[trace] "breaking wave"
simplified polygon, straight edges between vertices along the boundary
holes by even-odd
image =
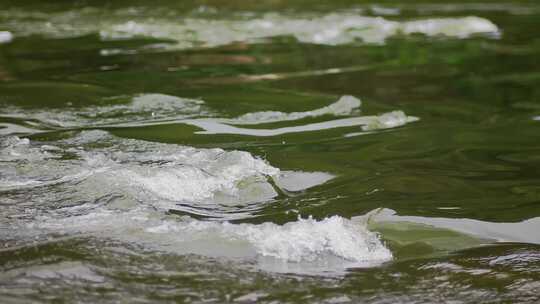
[[[258,224],[234,224],[226,222],[213,222],[182,218],[173,218],[143,209],[136,209],[129,212],[120,213],[108,210],[103,210],[85,215],[53,220],[45,217],[33,223],[28,224],[28,228],[41,230],[103,234],[126,241],[134,241],[163,250],[169,250],[182,254],[201,254],[211,256],[246,257],[269,257],[288,262],[314,262],[331,256],[350,262],[357,266],[372,266],[392,259],[392,254],[382,243],[376,234],[370,231],[363,225],[338,216],[334,216],[318,221],[311,218],[297,220],[281,225],[270,223]]]
[[[182,209],[182,205],[187,205],[190,211],[199,207],[207,210],[224,211],[229,201],[236,206],[269,200],[277,195],[268,178],[279,179],[280,170],[269,165],[263,160],[241,151],[225,151],[221,149],[197,149],[192,147],[150,143],[141,141],[119,139],[100,131],[88,131],[73,139],[69,139],[55,146],[44,144],[33,144],[28,139],[13,137],[5,139],[0,155],[2,161],[1,168],[3,173],[0,179],[0,190],[19,190],[54,185],[71,200],[88,196],[96,198],[116,193],[133,201],[140,201],[165,209]],[[49,194],[41,189],[34,189],[36,193],[40,193],[39,200],[48,200],[58,201],[58,193]],[[75,192],[67,190],[73,183],[77,183]]]
[[[43,216],[19,229],[43,233],[81,234],[110,238],[124,242],[139,244],[153,250],[165,251],[181,255],[194,254],[211,257],[230,258],[255,261],[259,268],[270,271],[318,274],[329,273],[340,273],[351,267],[373,267],[393,259],[391,251],[385,247],[377,234],[368,230],[366,225],[337,216],[328,217],[319,221],[311,218],[300,219],[281,225],[272,223],[254,224],[234,224],[227,222],[202,221],[184,217],[173,217],[145,208],[139,208],[124,212],[102,209],[90,213],[57,219]]]
[[[36,239],[53,235],[71,235],[84,234],[140,244],[156,250],[167,250],[173,253],[256,259],[262,268],[274,271],[291,271],[291,263],[308,263],[300,268],[327,270],[329,261],[342,267],[360,267],[377,265],[391,259],[392,255],[375,233],[368,231],[365,225],[335,216],[318,221],[311,218],[301,219],[282,225],[266,223],[260,225],[198,220],[197,218],[220,220],[249,217],[251,213],[272,200],[281,190],[300,191],[324,183],[333,178],[330,173],[281,171],[247,152],[196,148],[116,138],[103,131],[85,131],[74,137],[57,141],[55,146],[12,136],[3,139],[0,150],[0,191],[7,200],[0,214],[4,219],[1,226],[6,226],[2,239],[8,239],[15,234],[24,236],[17,239]]]

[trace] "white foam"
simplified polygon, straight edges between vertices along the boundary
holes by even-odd
[[[364,267],[377,265],[392,259],[392,255],[375,234],[367,230],[365,225],[335,216],[318,221],[311,218],[298,220],[282,225],[267,223],[258,225],[196,220],[189,217],[168,214],[164,211],[170,208],[194,214],[225,218],[232,218],[248,215],[250,210],[257,210],[253,203],[267,200],[278,195],[267,178],[275,178],[278,186],[291,191],[298,191],[324,183],[334,176],[322,173],[283,172],[246,152],[196,148],[116,138],[103,131],[83,131],[76,137],[55,142],[56,146],[13,137],[4,138],[0,151],[3,163],[16,173],[7,175],[18,179],[19,185],[11,184],[10,192],[4,193],[10,204],[0,212],[7,229],[2,232],[16,234],[23,239],[47,238],[53,235],[72,235],[80,233],[100,238],[105,237],[142,245],[152,249],[180,254],[194,254],[255,260],[258,266],[265,270],[305,273],[341,271],[348,267]],[[11,171],[2,169],[3,174]],[[73,177],[76,172],[82,176]],[[240,208],[244,203],[247,209]]]
[[[154,116],[158,115],[163,116],[170,112],[186,112],[193,113],[201,110],[200,106],[204,103],[202,100],[183,98],[180,97],[162,94],[151,93],[149,94],[140,94],[133,97],[131,103],[127,105],[122,105],[112,106],[111,108],[115,110],[120,110],[124,114],[127,112],[139,113],[150,112]],[[107,111],[106,107],[103,112]]]
[[[164,94],[150,93],[148,94],[138,94],[131,97],[130,103],[118,103],[102,106],[91,106],[78,109],[73,109],[67,112],[72,112],[76,117],[74,124],[79,120],[88,120],[88,123],[99,124],[115,123],[125,121],[130,121],[160,119],[166,118],[168,119],[189,117],[197,113],[205,113],[201,107],[204,102],[202,100],[183,98]],[[124,99],[121,97],[109,98],[108,102],[115,101],[115,99]]]
[[[327,106],[321,108],[300,112],[293,112],[267,111],[247,113],[235,118],[210,118],[182,119],[174,122],[192,125],[204,130],[196,131],[195,134],[232,134],[264,137],[269,136],[275,136],[293,133],[316,131],[345,127],[360,126],[364,132],[397,127],[419,120],[417,117],[405,115],[402,111],[395,111],[375,116],[363,116],[330,120],[316,123],[310,123],[301,125],[286,127],[280,127],[269,129],[242,127],[244,126],[300,120],[306,118],[312,118],[324,116],[348,116],[356,113],[361,104],[360,100],[353,96],[345,95],[335,102]],[[153,125],[165,123],[171,123],[171,121],[152,121],[142,123],[145,125]],[[120,126],[131,126],[131,124],[120,124]]]
[[[321,108],[303,112],[295,112],[289,113],[273,111],[269,111],[248,113],[233,119],[208,118],[194,119],[186,119],[181,122],[199,127],[205,131],[196,131],[197,134],[234,134],[264,137],[269,136],[275,136],[293,133],[316,131],[345,127],[360,126],[363,131],[370,131],[398,127],[418,120],[418,117],[408,116],[402,111],[395,111],[375,116],[363,116],[330,120],[322,122],[294,126],[269,129],[240,127],[244,125],[250,125],[298,120],[310,117],[317,117],[326,115],[341,116],[351,115],[359,108],[361,104],[360,100],[352,96],[344,95],[336,102]]]
[[[408,116],[402,111],[393,111],[391,112],[385,113],[375,117],[368,123],[361,128],[365,131],[369,131],[381,129],[395,128],[396,127],[402,126],[410,122],[418,121],[418,118],[414,117]]]
[[[279,36],[293,36],[301,42],[332,45],[346,44],[359,40],[369,43],[382,44],[389,37],[399,34],[413,34],[417,33],[432,36],[441,35],[458,38],[466,38],[476,34],[499,34],[499,28],[489,20],[480,17],[446,18],[427,19],[401,22],[388,20],[381,17],[372,17],[362,16],[356,13],[335,13],[319,16],[292,16],[269,13],[262,17],[249,20],[211,20],[187,18],[182,22],[159,21],[151,22],[144,20],[133,20],[103,28],[99,34],[105,39],[123,39],[140,36],[179,40],[177,47],[183,48],[201,45],[212,47],[228,44],[237,41],[248,41]],[[186,41],[187,36],[192,38]]]
[[[250,212],[258,209],[278,195],[274,185],[268,179],[278,178],[280,171],[263,160],[243,151],[225,151],[221,149],[197,149],[192,147],[153,143],[142,141],[116,138],[101,131],[86,131],[77,137],[61,142],[56,146],[34,144],[27,140],[9,136],[4,140],[0,154],[2,175],[0,179],[0,191],[11,190],[26,190],[36,194],[41,202],[62,200],[73,201],[118,195],[129,201],[138,202],[164,210],[172,209],[200,215],[224,218],[235,218],[248,216]],[[313,180],[309,183],[296,183],[300,179],[294,176],[309,174],[301,172],[288,172],[289,179],[278,182],[281,187],[302,190],[327,182],[331,177]],[[47,191],[47,187],[54,187],[56,192]]]
[[[41,160],[47,158],[52,158],[57,156],[49,153],[48,149],[41,149],[38,147],[34,147],[30,145],[30,140],[27,138],[20,138],[16,136],[9,136],[1,139],[0,144],[0,161],[5,162],[20,160],[30,161],[34,161]]]
[[[287,190],[298,191],[326,182],[334,176],[320,173],[283,172],[246,152],[196,148],[116,138],[102,131],[85,131],[76,137],[58,141],[55,146],[13,137],[4,139],[0,152],[7,169],[2,168],[3,173],[15,170],[10,176],[18,179],[19,185],[11,184],[10,192],[5,194],[10,204],[0,211],[0,216],[5,219],[3,233],[15,234],[22,239],[48,238],[53,235],[72,235],[80,233],[100,238],[105,237],[142,245],[152,249],[180,254],[194,254],[255,260],[259,267],[266,270],[305,273],[341,271],[348,267],[363,267],[374,266],[392,259],[392,254],[366,226],[335,216],[319,221],[310,218],[302,219],[282,225],[267,223],[258,225],[200,221],[176,215],[169,215],[164,211],[171,208],[193,214],[225,218],[244,217],[257,208],[257,202],[266,201],[277,195],[267,178],[276,178],[276,184]],[[307,182],[297,183],[305,178]],[[81,176],[73,177],[78,172]]]
[[[257,248],[258,253],[264,256],[269,256],[289,261],[312,261],[326,254],[330,254],[354,262],[373,262],[378,263],[390,260],[392,256],[389,250],[385,248],[375,235],[362,226],[355,226],[349,221],[336,216],[319,221],[311,219],[300,219],[296,222],[289,223],[282,226],[266,223],[258,226],[246,225],[235,226],[231,225],[224,226],[225,233],[246,238]]]
[[[24,126],[11,123],[0,122],[0,135],[22,134],[29,134],[36,133],[44,131],[43,130],[36,128],[31,128]]]
[[[280,36],[293,36],[300,42],[333,45],[346,44],[360,40],[366,43],[382,44],[389,37],[401,34],[407,35],[416,33],[432,36],[442,35],[457,38],[466,38],[476,34],[489,34],[494,37],[500,34],[498,27],[489,20],[474,16],[450,18],[437,18],[402,21],[396,21],[379,17],[363,16],[359,10],[344,11],[327,14],[316,14],[268,13],[263,15],[251,14],[234,14],[217,18],[190,17],[170,10],[165,15],[162,10],[147,8],[135,15],[122,10],[108,10],[88,9],[50,14],[10,10],[0,13],[0,19],[10,20],[9,27],[19,36],[38,34],[55,37],[69,37],[97,33],[105,40],[126,39],[136,37],[149,37],[177,41],[167,45],[171,48],[215,47],[239,41],[250,42],[254,41],[261,42],[265,39]]]
[[[13,34],[11,32],[7,31],[0,31],[0,44],[5,43],[11,42],[13,38]]]
[[[459,38],[467,38],[475,34],[499,34],[499,30],[495,24],[483,18],[472,16],[461,18],[438,18],[423,20],[411,21],[403,23],[399,30],[406,34],[421,33],[430,36],[442,35]]]
[[[318,123],[314,123],[297,126],[271,129],[257,129],[243,128],[229,125],[218,120],[208,119],[186,120],[184,122],[198,127],[205,130],[195,132],[198,134],[232,134],[256,136],[262,137],[271,136],[275,136],[293,133],[317,131],[338,128],[360,126],[364,131],[378,129],[377,126],[382,126],[383,130],[392,126],[381,124],[379,116],[361,116],[359,117],[337,119]],[[391,122],[394,127],[400,126],[406,123],[417,121],[418,118],[406,115],[405,119],[396,120]]]
[[[91,151],[85,154],[86,163],[106,164],[109,169],[98,177],[107,181],[126,188],[127,192],[132,193],[139,199],[163,208],[183,210],[178,204],[187,204],[188,208],[209,207],[216,209],[207,213],[211,215],[219,214],[220,206],[227,202],[233,202],[237,205],[242,203],[246,204],[260,200],[241,190],[247,188],[260,186],[260,188],[267,184],[266,177],[278,174],[279,169],[272,167],[263,160],[241,151],[225,151],[221,149],[197,149],[189,147],[145,143],[138,141],[127,144],[137,150],[122,150],[109,153],[105,151]],[[277,195],[273,193],[271,197]]]
[[[124,241],[140,243],[155,249],[171,251],[178,254],[200,254],[214,257],[259,258],[259,262],[269,267],[269,258],[288,263],[301,263],[307,267],[312,262],[320,266],[320,261],[341,260],[341,266],[352,267],[362,267],[375,266],[391,260],[393,255],[382,243],[376,234],[366,229],[365,225],[348,220],[338,216],[334,216],[318,221],[311,218],[301,219],[281,225],[270,223],[258,224],[233,224],[226,222],[212,222],[166,217],[150,210],[137,209],[124,213],[103,210],[80,216],[55,220],[43,218],[31,224],[29,228],[47,231],[79,232],[87,234],[104,235]]]
[[[137,94],[130,97],[126,96],[121,96],[104,99],[103,101],[109,103],[106,105],[94,105],[82,107],[75,107],[71,106],[62,108],[32,109],[24,109],[13,106],[5,106],[0,112],[10,117],[22,119],[31,119],[40,121],[44,123],[48,126],[63,127],[79,127],[111,125],[130,122],[132,124],[139,122],[145,122],[158,120],[183,119],[201,115],[202,116],[209,114],[203,107],[204,102],[201,100],[185,98],[163,94],[151,93],[146,94]],[[5,123],[0,125],[6,125],[6,129],[0,129],[0,134],[33,133],[42,131],[38,129],[32,129],[20,126],[7,126]],[[129,102],[125,103],[126,98]]]
[[[160,94],[142,94],[132,98],[132,103],[101,106],[95,106],[78,109],[69,108],[60,110],[50,109],[46,111],[42,110],[24,110],[11,107],[4,108],[13,118],[39,120],[47,124],[64,127],[101,126],[117,126],[122,127],[156,125],[176,123],[192,125],[202,129],[195,134],[233,134],[266,137],[292,133],[316,131],[344,127],[360,126],[363,131],[371,131],[398,127],[418,120],[417,117],[407,115],[401,111],[395,111],[375,116],[363,116],[338,119],[287,127],[279,127],[270,129],[241,127],[252,125],[290,121],[327,116],[347,116],[356,114],[362,102],[356,97],[345,95],[330,105],[316,109],[300,112],[293,112],[267,111],[247,113],[235,118],[188,118],[192,115],[205,116],[209,113],[201,110],[202,101]]]
[[[297,120],[309,117],[317,117],[325,115],[333,115],[335,116],[348,115],[352,114],[354,110],[358,109],[361,105],[361,102],[358,98],[348,95],[343,96],[337,101],[327,106],[317,109],[309,111],[288,113],[276,111],[268,111],[248,113],[227,121],[232,124],[258,124],[276,122]]]
[[[84,179],[95,173],[91,168],[83,165],[60,160],[64,154],[64,150],[56,146],[46,145],[35,145],[31,144],[29,139],[15,136],[4,137],[0,143],[0,191],[16,190],[20,190],[46,186],[51,186],[67,182]]]
[[[186,153],[181,161],[174,161],[181,166],[167,165],[154,169],[147,166],[140,168],[135,167],[123,170],[119,174],[124,175],[126,179],[146,190],[152,192],[155,196],[176,202],[188,201],[195,202],[200,202],[212,199],[218,193],[229,196],[237,196],[241,192],[238,185],[241,181],[248,181],[252,183],[265,181],[265,176],[272,176],[277,174],[279,170],[269,165],[262,160],[255,158],[247,152],[235,151],[226,152],[218,149],[214,151],[197,151],[193,153]]]

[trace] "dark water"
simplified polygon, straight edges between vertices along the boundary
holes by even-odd
[[[3,303],[53,302],[336,303],[533,303],[540,302],[540,6],[534,1],[471,2],[467,1],[370,2],[366,1],[197,1],[58,1],[53,3],[3,0],[0,5],[0,298]]]

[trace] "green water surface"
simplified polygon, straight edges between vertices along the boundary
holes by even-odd
[[[15,223],[29,215],[35,195],[19,190],[0,191],[0,208],[19,210],[0,219],[0,303],[50,303],[191,303],[536,303],[540,301],[540,230],[540,225],[529,225],[503,240],[489,233],[467,234],[460,218],[491,224],[520,223],[540,216],[540,5],[535,1],[322,1],[114,1],[0,1],[0,6],[0,30],[14,34],[11,41],[0,44],[0,123],[32,130],[2,132],[4,138],[15,135],[50,145],[86,130],[100,129],[117,137],[195,147],[246,151],[281,170],[331,173],[335,179],[298,193],[283,193],[247,216],[232,220],[233,224],[288,223],[310,215],[317,220],[336,215],[349,219],[383,208],[394,210],[398,215],[456,220],[452,227],[437,227],[423,223],[370,222],[368,229],[380,232],[380,238],[393,254],[393,260],[373,267],[350,268],[339,274],[306,274],[262,270],[251,261],[153,250],[139,244],[110,239],[105,235],[70,234],[33,241],[18,235]],[[473,34],[467,37],[399,33],[385,38],[380,44],[357,40],[332,44],[303,41],[290,34],[210,45],[195,30],[190,37],[143,34],[107,40],[99,34],[101,24],[144,20],[159,27],[183,22],[184,18],[211,20],[246,20],[271,15],[290,20],[316,18],[330,14],[353,14],[402,21],[475,16],[491,21],[499,30],[497,34]],[[362,100],[359,115],[376,115],[397,110],[420,119],[397,127],[364,132],[358,125],[264,137],[235,134],[198,134],[198,127],[165,117],[159,124],[143,123],[120,111],[103,124],[90,116],[75,122],[61,115],[85,108],[127,103],[132,95],[156,93],[205,101],[200,116],[230,118],[257,111],[302,112],[327,106],[347,94]],[[303,119],[300,123],[287,121],[256,125],[249,128],[279,128],[335,119],[328,115]],[[34,113],[52,113],[62,124],[56,124]],[[39,211],[61,203],[57,201],[40,202]],[[60,29],[48,30],[47,22],[64,25]],[[98,199],[89,192],[86,202]],[[0,176],[8,174],[8,162]]]

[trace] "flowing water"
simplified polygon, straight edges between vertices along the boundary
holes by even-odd
[[[323,1],[171,1],[0,1],[0,303],[172,303],[536,303],[540,302],[540,33],[540,5],[535,1]]]

